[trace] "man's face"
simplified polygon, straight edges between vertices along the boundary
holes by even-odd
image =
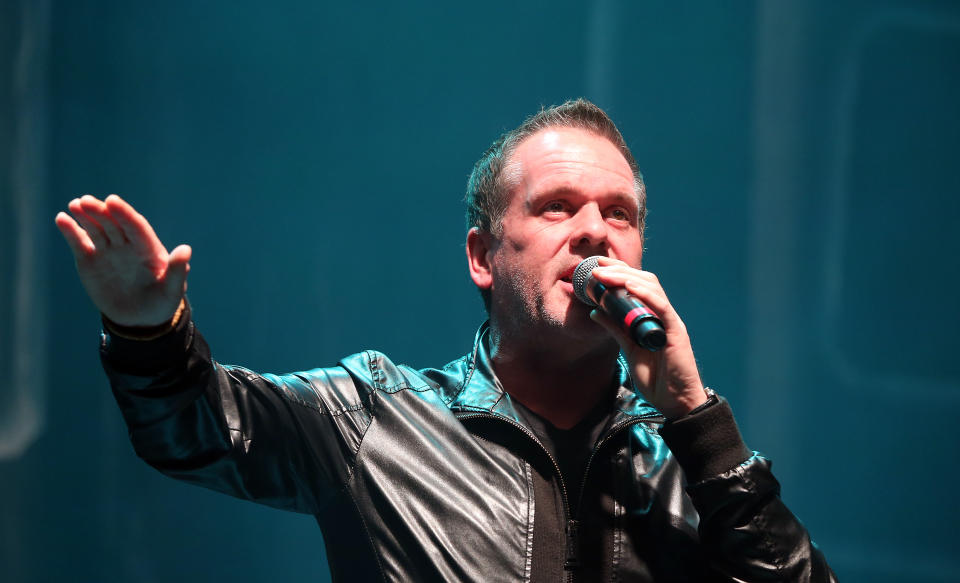
[[[642,236],[638,227],[638,204],[631,168],[619,150],[607,139],[584,130],[558,127],[542,130],[522,142],[510,160],[519,179],[512,191],[502,223],[502,236],[491,245],[490,262],[492,281],[492,314],[500,321],[514,321],[521,325],[542,324],[565,329],[578,334],[601,331],[588,317],[589,309],[576,299],[570,279],[574,268],[582,259],[594,255],[611,256],[639,268],[642,255]]]

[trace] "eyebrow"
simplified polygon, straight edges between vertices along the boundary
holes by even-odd
[[[529,193],[525,198],[525,206],[529,211],[535,203],[545,199],[571,197],[580,197],[581,195],[577,189],[567,186],[559,186],[541,192]],[[615,191],[604,195],[604,198],[612,198],[627,204],[635,210],[639,209],[639,199],[634,191],[628,193]]]

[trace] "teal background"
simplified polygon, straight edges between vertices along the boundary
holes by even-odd
[[[376,348],[411,366],[438,366],[466,352],[484,315],[465,266],[462,194],[472,163],[496,136],[542,106],[585,95],[609,111],[631,146],[648,183],[650,212],[645,267],[657,273],[688,326],[706,382],[730,399],[749,445],[772,458],[787,503],[802,518],[843,582],[960,581],[955,541],[960,361],[956,356],[960,143],[960,4],[944,1],[672,3],[617,0],[483,3],[169,2],[14,0],[0,7],[0,168],[3,326],[0,413],[0,575],[3,581],[325,581],[328,576],[321,534],[312,518],[270,510],[163,478],[135,457],[97,359],[99,318],[84,294],[52,218],[74,195],[120,193],[150,219],[168,248],[185,241],[194,247],[189,293],[197,322],[219,360],[274,373],[326,365],[362,348]]]

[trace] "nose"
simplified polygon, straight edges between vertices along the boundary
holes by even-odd
[[[581,206],[574,218],[574,226],[571,234],[570,243],[572,247],[588,247],[605,249],[608,235],[606,222],[598,206],[595,202]]]

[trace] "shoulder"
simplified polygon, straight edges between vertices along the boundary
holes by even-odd
[[[396,363],[386,355],[376,350],[367,350],[350,355],[342,360],[337,364],[358,384],[377,392],[392,393],[404,390],[421,391],[436,389],[437,385],[431,381],[425,374],[406,365]]]

